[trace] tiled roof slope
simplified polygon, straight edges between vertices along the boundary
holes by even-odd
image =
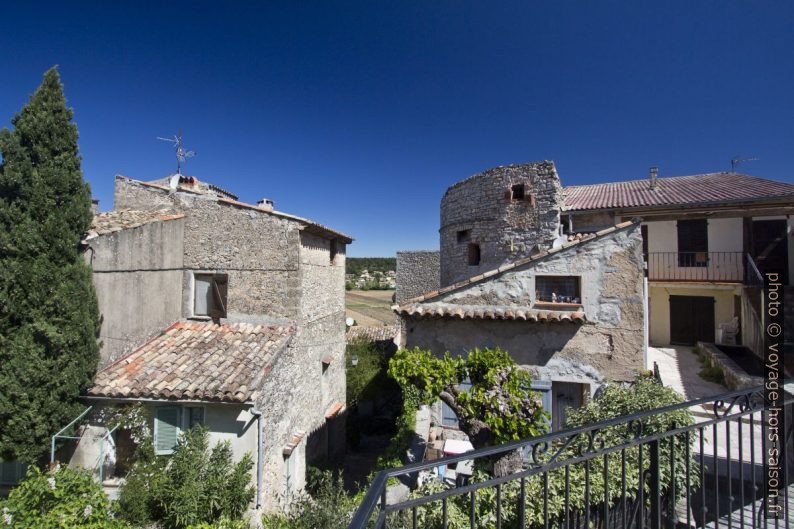
[[[794,185],[739,173],[719,172],[698,175],[658,178],[656,189],[650,190],[648,179],[588,185],[570,186],[564,188],[565,210],[582,210],[671,206],[679,206],[749,201],[787,197],[794,199]]]
[[[386,325],[388,326],[370,327],[354,326],[349,328],[346,333],[347,342],[362,339],[371,342],[393,341],[397,337],[398,329],[396,325]]]
[[[87,238],[91,238],[92,236],[101,235],[144,225],[153,222],[171,220],[182,218],[185,216],[165,209],[160,210],[117,210],[99,213],[94,216],[91,225],[87,234]]]
[[[89,396],[116,398],[178,399],[238,403],[251,402],[255,400],[274,359],[288,345],[295,328],[288,326],[272,326],[241,323],[217,325],[212,323],[180,321],[171,326],[162,334],[98,372],[93,386],[88,392]]]

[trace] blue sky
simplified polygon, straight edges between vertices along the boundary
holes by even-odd
[[[238,193],[244,201],[273,198],[279,210],[305,216],[352,234],[357,240],[348,250],[352,256],[393,255],[397,249],[436,249],[439,199],[450,184],[492,166],[552,158],[565,184],[644,178],[650,165],[658,165],[662,176],[726,170],[733,155],[761,158],[741,168],[749,173],[794,183],[794,2],[688,1],[632,2],[331,2],[126,2],[42,3],[4,2],[0,10],[0,124],[6,127],[50,66],[57,63],[79,128],[84,173],[103,209],[111,209],[113,174],[153,180],[175,170],[169,146],[154,139],[182,129],[187,147],[199,153],[182,171]]]

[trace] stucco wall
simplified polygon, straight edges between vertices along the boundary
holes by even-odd
[[[537,245],[549,245],[558,234],[559,224],[559,210],[562,203],[562,189],[553,161],[540,162],[498,167],[473,176],[450,187],[446,192],[441,202],[440,248],[441,254],[440,286],[445,286],[488,270],[496,268],[505,262],[529,255]],[[535,196],[534,206],[529,200],[518,201],[511,200],[509,194],[511,185],[524,184],[526,197]],[[481,257],[479,266],[470,266],[467,259],[469,242],[479,244]],[[457,232],[470,229],[470,238],[459,243]]]
[[[396,255],[396,291],[395,299],[397,303],[438,289],[440,285],[440,251],[399,251]]]
[[[98,236],[87,241],[88,248],[83,255],[92,267],[95,288],[102,320],[100,333],[101,349],[101,364],[105,365],[143,343],[181,317],[182,270],[184,218],[150,223],[134,228]]]
[[[498,346],[510,352],[519,363],[535,366],[565,366],[563,360],[582,366],[591,366],[606,378],[614,380],[631,380],[644,366],[643,327],[643,286],[640,226],[633,226],[572,247],[543,259],[443,295],[424,303],[425,305],[444,304],[526,308],[534,303],[535,275],[574,275],[580,277],[582,304],[587,320],[585,324],[474,320],[459,321],[451,318],[405,318],[407,348],[417,346],[430,349],[439,354],[448,351],[459,354],[475,347]]]

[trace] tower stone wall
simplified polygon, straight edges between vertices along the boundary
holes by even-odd
[[[563,201],[562,187],[553,161],[538,162],[497,167],[475,175],[452,186],[447,190],[441,202],[440,252],[440,278],[442,287],[498,267],[507,262],[527,256],[541,247],[548,247],[559,233],[560,211]]]

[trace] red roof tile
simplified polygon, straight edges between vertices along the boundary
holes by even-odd
[[[430,304],[416,303],[405,305],[395,306],[394,310],[400,314],[409,316],[430,317],[448,317],[462,319],[516,320],[534,322],[566,322],[583,323],[587,320],[583,311],[558,311],[534,309],[529,308],[523,309],[511,307],[473,306],[434,303]]]
[[[678,206],[734,202],[753,201],[783,197],[794,199],[794,184],[775,181],[737,173],[721,172],[698,175],[658,178],[656,189],[650,190],[648,179],[588,185],[570,186],[564,188],[565,210],[582,210],[624,208],[636,208],[654,206]]]
[[[286,347],[295,331],[290,326],[270,326],[241,323],[218,325],[212,323],[179,321],[170,327],[160,335],[97,373],[93,387],[88,392],[89,396],[116,398],[140,398],[249,403],[255,400],[274,358]]]

